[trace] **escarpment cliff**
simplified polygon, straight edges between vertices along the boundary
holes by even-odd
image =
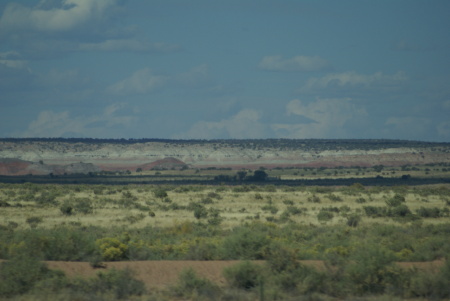
[[[443,163],[450,163],[450,143],[434,143],[384,140],[298,140],[278,139],[256,140],[222,140],[212,141],[144,140],[140,141],[118,140],[46,139],[2,139],[0,143],[0,174],[7,175],[42,174],[65,174],[98,172],[102,170],[109,171],[128,170],[133,171],[139,168],[142,170],[155,169],[202,168],[212,167],[237,169],[242,168],[276,167],[313,166],[368,166],[379,165],[392,166]]]

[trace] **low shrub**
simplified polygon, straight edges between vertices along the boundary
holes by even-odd
[[[127,256],[128,246],[120,241],[119,239],[115,238],[104,238],[96,240],[96,244],[99,249],[103,259],[106,261],[116,261],[125,259]]]
[[[317,217],[318,221],[323,222],[329,221],[333,219],[334,215],[331,211],[321,209],[317,215]]]
[[[222,243],[221,249],[223,253],[223,259],[256,260],[261,259],[265,259],[266,250],[270,245],[270,240],[266,234],[262,231],[254,229],[247,227],[240,227],[234,229],[232,233],[225,238]]]
[[[128,299],[132,296],[140,296],[144,294],[146,290],[143,282],[135,279],[131,270],[127,269],[122,270],[113,269],[105,272],[99,272],[96,279],[95,277],[90,283],[90,287],[95,291],[99,293],[106,293],[110,292],[118,299]]]
[[[396,194],[393,198],[386,200],[386,202],[387,206],[392,207],[396,207],[402,205],[402,203],[405,203],[405,198],[402,196],[398,194]]]
[[[230,287],[235,288],[249,290],[254,288],[258,286],[262,280],[262,267],[248,261],[244,261],[223,270],[223,275]]]
[[[358,198],[354,201],[357,201],[355,202],[361,204],[362,203],[366,203],[367,202],[365,198],[361,197],[359,198]]]
[[[358,295],[369,294],[381,294],[387,292],[388,288],[395,287],[401,287],[400,283],[401,279],[401,271],[394,264],[395,255],[391,252],[376,245],[367,245],[357,249],[345,267],[346,274],[350,282],[350,286],[353,293]]]
[[[179,297],[192,298],[206,298],[210,300],[217,300],[221,292],[219,287],[215,284],[207,279],[199,277],[195,271],[191,268],[183,270],[179,275],[178,280],[176,285],[172,287],[172,291],[175,295]]]
[[[411,279],[408,294],[411,297],[416,297],[425,298],[429,300],[438,300],[443,299],[450,298],[450,262],[447,260],[443,267],[437,272],[418,272],[417,269]]]
[[[156,198],[164,199],[165,198],[168,196],[167,192],[163,189],[159,188],[155,190],[154,189],[153,193]]]
[[[385,217],[387,212],[386,207],[368,206],[364,206],[363,208],[365,212],[366,215],[370,217]]]
[[[77,213],[85,214],[89,214],[93,213],[93,204],[91,200],[87,198],[78,198],[80,199],[75,199],[73,203],[74,208]]]
[[[30,217],[26,219],[27,225],[28,223],[30,227],[34,229],[35,228],[41,223],[43,222],[43,221],[42,217],[32,216],[34,217]]]
[[[68,216],[73,214],[74,213],[74,209],[70,201],[65,200],[61,205],[59,209],[63,215],[68,215]]]
[[[55,273],[47,268],[44,264],[30,254],[20,254],[15,256],[8,261],[2,262],[0,265],[0,297],[4,297],[8,298],[17,295],[23,294],[31,290],[39,281],[43,281],[47,278],[52,277]]]
[[[420,207],[420,208],[416,210],[417,215],[421,217],[428,218],[437,218],[441,216],[441,211],[440,209],[436,207],[430,208]]]
[[[318,196],[314,195],[310,197],[308,197],[307,201],[313,203],[321,203],[321,199]]]
[[[357,227],[361,220],[361,216],[357,214],[351,214],[351,215],[346,216],[347,220],[346,224],[351,227]]]

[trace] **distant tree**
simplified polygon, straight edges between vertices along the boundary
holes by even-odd
[[[237,174],[237,176],[240,181],[244,180],[244,179],[247,174],[247,172],[245,171],[238,171]]]
[[[268,176],[268,174],[263,170],[256,170],[254,171],[253,180],[256,181],[265,181]]]

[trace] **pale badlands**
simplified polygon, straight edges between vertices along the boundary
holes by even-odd
[[[155,168],[180,168],[185,165],[191,168],[205,168],[210,167],[239,169],[244,168],[256,169],[262,166],[267,168],[282,167],[313,167],[323,166],[327,167],[344,166],[370,166],[379,165],[390,166],[417,165],[441,163],[450,164],[450,144],[441,144],[419,147],[377,147],[376,149],[358,148],[346,149],[338,146],[325,149],[306,147],[267,146],[243,147],[237,144],[204,142],[192,143],[182,143],[152,142],[123,144],[114,143],[53,142],[31,141],[12,142],[8,141],[0,141],[0,175],[7,175],[83,173],[102,171],[100,170],[112,171],[127,170],[134,171],[138,168],[145,170]]]

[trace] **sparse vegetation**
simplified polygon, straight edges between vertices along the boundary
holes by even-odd
[[[323,296],[327,298],[368,298],[386,295],[395,298],[448,298],[449,274],[448,256],[450,249],[449,184],[426,186],[371,186],[356,184],[335,187],[262,185],[246,181],[240,185],[231,186],[195,185],[114,185],[0,184],[0,259],[5,260],[0,268],[0,296],[6,298],[46,295],[69,300],[137,298],[141,295],[158,300],[194,299],[199,300],[255,300],[293,300],[298,296]],[[92,279],[71,279],[46,267],[41,260],[89,262],[91,268],[102,269],[113,261],[165,260],[238,260],[243,261],[224,271],[225,284],[219,285],[190,270],[182,272],[172,291],[149,291],[128,271],[104,270]],[[399,268],[398,262],[415,262],[443,262],[438,271]],[[300,260],[314,260],[323,264],[312,267]],[[29,261],[16,262],[24,254],[28,254]],[[20,285],[8,285],[16,279]],[[273,170],[264,170],[270,177]],[[220,169],[207,172],[225,172]],[[28,275],[22,271],[33,271]]]

